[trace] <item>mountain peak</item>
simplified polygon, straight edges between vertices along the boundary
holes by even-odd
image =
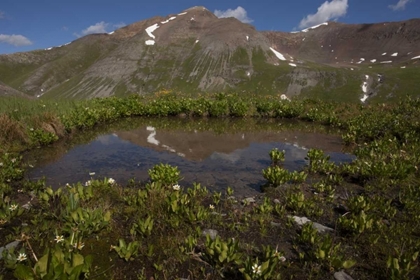
[[[209,11],[206,7],[202,6],[196,6],[189,8],[183,11],[188,11],[186,12],[191,11]]]

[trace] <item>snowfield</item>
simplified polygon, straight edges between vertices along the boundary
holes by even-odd
[[[301,32],[308,32],[310,30],[315,29],[323,25],[328,25],[328,22],[325,22],[320,24],[307,28],[302,30]]]
[[[275,55],[281,60],[285,61],[286,59],[281,53],[277,51],[270,47],[270,51],[271,49]]]
[[[152,32],[153,32],[158,28],[159,28],[158,24],[157,23],[153,25],[145,29],[145,30],[150,37],[155,39],[155,37]]]

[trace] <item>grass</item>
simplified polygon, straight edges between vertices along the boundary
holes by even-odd
[[[24,166],[19,153],[25,146],[2,146],[0,173],[0,219],[2,228],[0,236],[4,243],[18,239],[22,241],[14,250],[7,250],[0,262],[0,273],[4,279],[35,279],[43,277],[50,279],[81,279],[85,277],[107,279],[223,279],[331,279],[334,272],[343,270],[356,279],[411,279],[419,276],[418,255],[420,251],[419,193],[420,137],[420,99],[406,99],[397,104],[381,104],[364,107],[357,105],[311,100],[280,101],[278,96],[245,96],[225,94],[207,95],[194,98],[161,90],[156,96],[97,99],[56,104],[9,99],[0,103],[0,124],[2,131],[12,131],[1,136],[1,143],[25,141],[32,147],[50,144],[69,135],[79,135],[78,130],[90,131],[95,125],[131,116],[144,116],[237,117],[276,121],[286,118],[341,129],[343,138],[357,158],[351,164],[333,165],[321,150],[308,150],[309,165],[298,173],[290,173],[282,168],[281,162],[284,157],[279,150],[266,155],[273,161],[262,174],[268,181],[254,203],[244,200],[227,187],[221,192],[211,192],[198,183],[190,188],[183,187],[178,167],[160,164],[149,170],[149,183],[131,181],[126,186],[109,178],[92,180],[53,190],[42,181],[30,182],[23,179]],[[299,227],[293,216],[305,216],[315,222],[331,227],[332,231],[320,233],[309,223]],[[210,229],[217,230],[219,237],[213,239],[205,234]],[[28,210],[21,206],[30,199],[33,207]],[[49,130],[44,124],[54,124],[54,131]],[[58,133],[60,123],[64,134]]]

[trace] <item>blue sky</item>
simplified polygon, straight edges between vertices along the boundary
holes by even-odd
[[[195,6],[204,6],[220,17],[234,16],[243,21],[253,25],[259,30],[291,31],[300,29],[330,20],[335,20],[345,23],[371,23],[389,21],[398,21],[420,17],[420,0],[294,0],[290,1],[270,0],[249,1],[217,0],[204,0],[200,1],[188,0],[169,1],[165,0],[153,0],[149,2],[137,0],[75,0],[71,1],[57,0],[0,0],[0,54],[40,49],[61,45],[76,39],[80,36],[97,32],[110,32],[122,26],[158,15],[163,16],[179,13],[183,10]]]

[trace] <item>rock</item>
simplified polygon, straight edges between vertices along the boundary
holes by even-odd
[[[311,220],[307,219],[309,218],[303,217],[293,216],[292,218],[294,219],[295,223],[296,223],[301,226],[309,222],[311,222]]]
[[[313,223],[313,227],[320,233],[322,233],[326,231],[334,231],[334,229],[330,228],[318,223],[314,222]]]
[[[331,228],[327,227],[323,225],[312,221],[305,217],[291,216],[287,216],[293,219],[299,226],[301,226],[309,222],[312,222],[312,226],[320,233],[322,233],[326,231],[335,231]]]
[[[256,201],[254,197],[249,197],[242,200],[243,205],[244,204],[246,204],[255,203]]]
[[[280,204],[280,200],[278,199],[274,199],[273,203],[274,202],[276,204]]]
[[[16,247],[20,242],[21,241],[16,241],[12,242],[3,247],[0,247],[0,261],[3,257],[3,251],[6,249],[8,249]]]
[[[28,210],[32,207],[32,206],[31,202],[30,201],[28,202],[21,207],[25,209]]]
[[[205,236],[209,235],[212,240],[213,240],[217,237],[218,233],[218,231],[213,229],[206,229],[202,231],[202,235]]]
[[[340,272],[335,272],[334,274],[334,278],[337,280],[352,280],[354,279],[343,271],[338,271]]]
[[[226,199],[232,201],[233,203],[237,203],[238,202],[235,196],[230,196]]]

